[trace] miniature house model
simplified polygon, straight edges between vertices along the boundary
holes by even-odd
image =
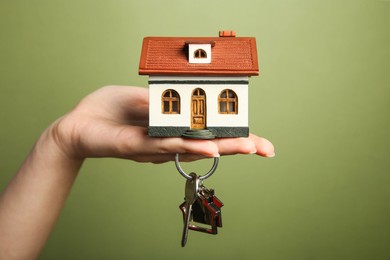
[[[249,132],[248,123],[248,89],[249,77],[259,75],[256,42],[254,37],[235,37],[235,32],[229,31],[221,31],[219,37],[148,37],[144,38],[139,68],[139,75],[149,75],[149,124],[148,135],[162,137],[179,136],[206,139],[217,137],[237,137],[248,136]]]

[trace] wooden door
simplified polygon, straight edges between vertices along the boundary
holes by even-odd
[[[193,91],[192,95],[191,114],[191,129],[205,129],[206,127],[206,96],[204,90],[198,88]]]

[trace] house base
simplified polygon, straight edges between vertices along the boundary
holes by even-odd
[[[215,137],[215,136],[212,132],[207,129],[189,129],[181,136],[185,138],[196,139],[214,139]]]
[[[201,135],[197,137],[193,135],[190,137],[187,134],[192,131],[189,127],[183,127],[161,126],[149,126],[148,131],[148,135],[154,137],[186,137],[191,138],[202,139],[207,139],[205,138],[201,138]],[[234,137],[249,137],[249,127],[207,127],[207,132],[211,132],[211,133],[215,138]]]

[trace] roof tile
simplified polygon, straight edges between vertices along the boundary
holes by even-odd
[[[139,74],[144,75],[241,75],[252,76],[260,74],[259,73],[256,44],[255,38],[251,37],[144,37],[139,69]],[[216,42],[212,49],[211,60],[211,64],[190,64],[188,61],[188,53],[186,43],[191,42]]]

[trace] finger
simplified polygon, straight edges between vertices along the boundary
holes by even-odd
[[[223,155],[244,154],[251,154],[256,153],[256,148],[255,144],[252,139],[244,138],[222,138],[218,139],[213,140],[217,145],[219,149],[220,154]]]
[[[261,156],[268,157],[274,157],[274,147],[271,142],[264,138],[251,134],[248,138],[228,138],[213,140],[217,144],[221,155],[230,155],[239,153],[244,154],[248,154],[255,153]],[[131,158],[134,160],[141,162],[150,162],[158,164],[167,162],[171,161],[175,161],[175,157],[176,153],[170,154],[161,154],[143,155],[138,158]],[[184,153],[180,155],[180,162],[190,162],[208,158],[210,157],[198,154],[188,154]]]
[[[132,158],[127,158],[134,160],[138,162],[145,163],[150,162],[156,164],[158,164],[168,162],[175,161],[175,155],[177,154],[160,154],[156,155],[154,154],[152,155],[146,155],[132,156]],[[201,155],[193,154],[180,154],[180,162],[191,162],[207,158],[210,158]]]
[[[147,137],[146,142],[149,146],[150,152],[156,152],[156,150],[158,154],[167,154],[171,153],[176,154],[176,153],[183,154],[197,154],[206,157],[219,157],[219,154],[217,145],[211,141],[207,140],[198,140],[178,138],[159,138]]]
[[[257,152],[256,150],[256,154],[257,154],[264,157],[274,157],[275,155],[274,145],[268,140],[264,138],[260,137],[257,136],[253,134],[249,134],[249,135],[248,139],[252,140],[254,142]]]
[[[203,140],[185,139],[177,137],[173,138],[161,138],[151,137],[146,134],[146,128],[133,126],[124,126],[119,133],[116,143],[122,146],[123,152],[132,155],[140,154],[143,155],[157,155],[174,154],[178,153],[183,154],[196,154],[208,157],[219,157],[218,147],[214,142],[207,140]]]
[[[98,110],[97,116],[109,119],[115,118],[115,120],[125,123],[129,119],[139,121],[148,120],[149,109],[148,90],[144,88],[123,86],[106,86],[96,91],[89,95],[80,102],[78,106],[79,110],[83,111],[83,110],[90,114],[90,107],[93,103]]]

